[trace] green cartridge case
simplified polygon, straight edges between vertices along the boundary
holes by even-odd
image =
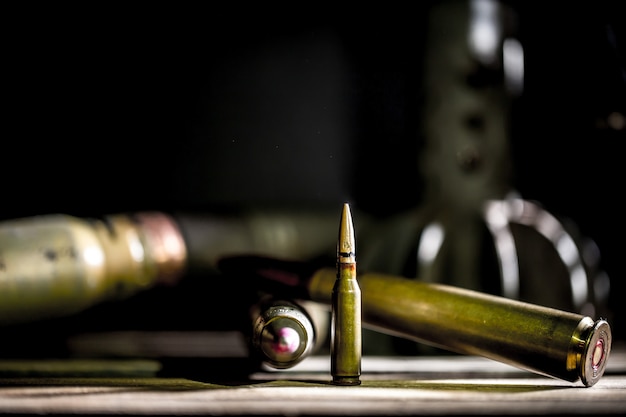
[[[349,270],[355,267],[352,265],[340,264],[339,271],[339,278],[335,279],[335,283],[332,289],[332,306],[333,312],[331,326],[331,372],[335,385],[360,385],[362,344],[361,325],[361,291],[356,279]]]
[[[363,321],[371,328],[462,354],[478,355],[533,372],[573,382],[580,380],[586,386],[593,386],[602,376],[610,353],[612,338],[609,324],[601,319],[596,321],[586,316],[456,287],[422,282],[395,276],[371,273],[358,275],[362,296]],[[322,268],[313,273],[306,285],[311,299],[323,303],[330,303],[336,272],[333,268]]]

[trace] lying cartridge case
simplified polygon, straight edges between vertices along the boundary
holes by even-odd
[[[612,334],[608,322],[569,312],[451,286],[422,282],[397,276],[363,272],[357,276],[362,295],[363,324],[384,333],[402,337],[461,354],[477,355],[540,374],[572,382],[581,381],[586,386],[592,386],[602,377],[611,350]],[[316,268],[297,262],[256,257],[234,257],[222,259],[219,266],[223,272],[256,281],[256,286],[270,288],[277,292],[300,294],[320,303],[330,304],[336,273],[334,268]]]
[[[252,359],[260,365],[268,366],[277,369],[286,369],[294,366],[310,355],[316,346],[316,331],[311,318],[304,307],[295,301],[276,299],[270,296],[263,299],[252,307],[251,311],[253,320],[252,327],[251,345],[252,349],[251,354]]]
[[[307,260],[325,253],[331,254],[334,246],[332,231],[336,230],[336,215],[325,211],[242,210],[235,213],[214,212],[208,213],[165,213],[157,211],[112,214],[100,217],[80,217],[59,213],[4,220],[0,222],[0,325],[13,325],[74,314],[101,302],[120,299],[160,283],[177,281],[184,276],[200,277],[216,273],[216,260],[225,255],[251,253],[272,256],[279,254]],[[218,286],[218,291],[231,290],[225,286]]]
[[[140,212],[132,214],[117,214],[98,219],[85,219],[62,214],[44,215],[5,221],[0,224],[0,325],[12,324],[73,314],[102,301],[120,299],[160,283],[173,283],[181,277],[186,267],[186,246],[178,227],[169,215],[159,212]]]
[[[396,277],[373,274],[363,274],[358,278],[363,296],[364,321],[374,328],[459,353],[477,355],[539,373],[573,382],[579,379],[587,386],[594,385],[603,374],[611,346],[612,339],[609,324],[604,320],[596,321],[581,315],[454,287],[420,282]],[[331,287],[332,269],[321,269],[313,275],[308,287],[311,298],[319,302],[328,301],[327,292]]]

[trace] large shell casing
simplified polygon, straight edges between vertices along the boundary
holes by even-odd
[[[186,246],[176,224],[168,215],[158,212],[140,212],[142,213],[110,215],[102,219],[86,219],[63,214],[53,214],[10,220],[0,223],[0,324],[6,325],[76,313],[101,301],[122,298],[161,282],[174,282],[182,275],[186,265]]]
[[[602,319],[595,321],[586,316],[456,287],[422,282],[395,276],[371,273],[367,273],[357,276],[362,295],[363,320],[369,327],[458,353],[478,355],[538,373],[574,382],[580,379],[586,387],[594,385],[603,374],[610,351],[612,339],[610,327],[606,321]],[[335,284],[335,269],[324,267],[313,274],[308,283],[309,296],[317,302],[331,303],[330,295]]]

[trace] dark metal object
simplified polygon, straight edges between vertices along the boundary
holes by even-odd
[[[537,373],[573,382],[580,380],[586,386],[592,386],[602,377],[611,350],[612,334],[608,322],[602,319],[595,321],[587,316],[452,286],[421,282],[392,275],[364,273],[357,276],[362,294],[363,323],[380,332],[398,336],[459,353],[481,356]],[[332,291],[336,278],[336,270],[330,267],[314,269],[301,263],[252,256],[223,259],[219,264],[223,272],[255,280],[255,285],[287,293],[298,293],[318,302],[330,304]]]
[[[337,248],[337,269],[331,293],[331,372],[334,384],[341,385],[360,385],[362,344],[361,327],[361,293],[356,275],[355,241],[353,224],[349,205],[345,203],[343,207],[341,218]]]

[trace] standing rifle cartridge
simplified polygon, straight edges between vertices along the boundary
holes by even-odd
[[[481,356],[536,373],[573,382],[580,380],[587,387],[592,386],[602,377],[611,350],[612,334],[608,322],[602,319],[596,321],[586,316],[489,294],[447,285],[422,282],[397,276],[374,273],[365,273],[357,275],[362,294],[363,321],[365,325],[380,332],[405,338],[457,353]],[[274,290],[298,294],[320,303],[332,304],[330,295],[335,283],[336,270],[329,267],[315,267],[302,262],[248,256],[222,259],[219,264],[222,271],[255,280],[257,286],[274,288]]]
[[[361,293],[356,275],[355,241],[353,224],[349,204],[344,204],[341,218],[337,248],[337,266],[332,290],[327,294],[331,294],[331,372],[334,384],[341,385],[360,385],[362,345],[361,324]]]
[[[174,283],[182,276],[186,266],[186,245],[178,228],[172,217],[160,212],[137,212],[139,213],[110,215],[100,219],[92,218],[88,219],[60,214],[45,215],[9,220],[0,223],[0,325],[7,325],[36,320],[63,316],[79,312],[102,301],[120,299],[160,283]]]

